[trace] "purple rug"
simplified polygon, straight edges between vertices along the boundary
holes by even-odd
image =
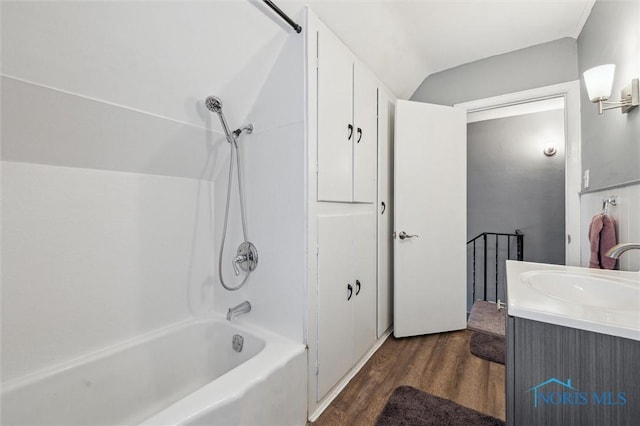
[[[504,422],[491,416],[486,415],[448,400],[426,393],[409,386],[400,386],[394,390],[382,412],[376,420],[375,426],[465,426],[469,425],[486,426],[504,426]]]
[[[483,359],[501,364],[505,364],[505,355],[506,345],[504,337],[472,330],[470,340],[470,352],[474,355]]]

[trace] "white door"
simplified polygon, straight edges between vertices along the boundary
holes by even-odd
[[[394,149],[394,197],[394,230],[396,237],[394,241],[394,336],[401,337],[462,329],[466,327],[466,110],[409,101],[398,101],[396,105]]]

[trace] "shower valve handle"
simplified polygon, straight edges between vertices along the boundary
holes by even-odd
[[[246,255],[238,255],[232,260],[232,264],[234,271],[234,272],[237,277],[240,273],[239,264],[242,263],[246,262],[248,259]]]

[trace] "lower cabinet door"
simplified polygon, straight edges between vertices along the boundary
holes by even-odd
[[[343,215],[339,216],[318,216],[318,365],[317,398],[318,402],[353,366],[353,297],[355,297],[355,289],[352,280],[353,275],[352,240],[351,220],[350,216]]]
[[[376,263],[376,215],[372,213],[352,216],[353,223],[354,249],[353,255],[354,265],[354,283],[353,313],[354,321],[353,326],[354,336],[353,340],[354,350],[354,364],[362,357],[376,341],[376,308],[377,304]]]

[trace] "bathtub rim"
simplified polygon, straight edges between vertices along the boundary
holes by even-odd
[[[298,343],[253,324],[246,324],[236,327],[237,323],[232,326],[264,339],[265,345],[261,351],[251,358],[200,388],[138,424],[142,426],[175,425],[186,423],[208,411],[213,410],[241,397],[248,392],[255,386],[267,380],[271,373],[284,367],[300,356],[304,357],[304,363],[307,364],[307,345]],[[211,399],[211,395],[222,396],[214,400]],[[264,365],[268,365],[270,369],[265,369]],[[306,395],[307,390],[305,385],[304,391]],[[228,393],[229,388],[234,390]]]
[[[34,371],[8,380],[0,383],[0,398],[7,394],[40,381],[45,380],[81,365],[96,361],[170,334],[191,326],[210,323],[221,323],[264,341],[265,345],[256,356],[265,349],[270,342],[282,344],[305,345],[291,340],[247,321],[228,321],[222,314],[212,313],[205,316],[187,318],[163,327],[138,335],[81,355]]]

